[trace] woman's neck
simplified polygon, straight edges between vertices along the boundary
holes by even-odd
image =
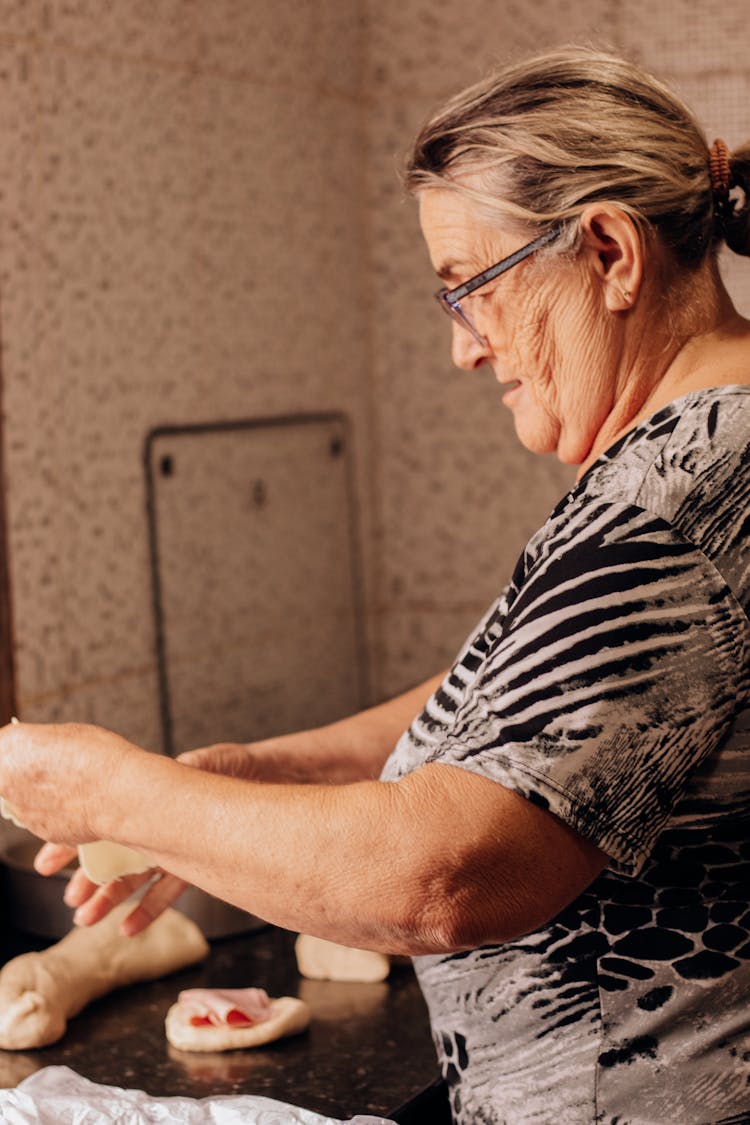
[[[692,288],[683,320],[691,320],[693,324],[676,330],[662,314],[662,323],[643,324],[644,318],[634,317],[630,335],[634,343],[630,357],[624,347],[623,376],[610,414],[601,428],[578,474],[579,479],[597,458],[630,430],[665,406],[687,393],[720,385],[750,384],[750,322],[737,313],[718,273],[718,267],[712,266],[701,281]]]

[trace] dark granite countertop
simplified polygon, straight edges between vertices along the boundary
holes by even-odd
[[[179,1095],[199,1098],[220,1094],[257,1093],[340,1118],[366,1112],[385,1115],[433,1081],[438,1073],[425,1005],[411,966],[395,966],[387,982],[375,984],[349,984],[303,980],[296,971],[292,934],[270,927],[257,932],[213,942],[210,957],[202,964],[154,982],[132,986],[94,1002],[70,1022],[63,1040],[39,1051],[0,1052],[0,1086],[11,1087],[42,1066],[65,1065],[95,1082],[145,1090],[155,1096]],[[190,1054],[174,1050],[165,1040],[164,1016],[180,989],[192,987],[242,987],[252,985],[263,987],[273,996],[298,994],[310,1004],[313,1019],[307,1033],[257,1049],[211,1054]],[[0,938],[0,963],[25,950],[47,944],[5,928]]]

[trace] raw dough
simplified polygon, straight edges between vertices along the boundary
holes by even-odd
[[[14,1050],[40,1047],[56,1042],[65,1032],[68,1020],[82,1010],[90,1001],[115,989],[138,981],[155,979],[203,959],[209,952],[209,945],[196,925],[177,910],[169,908],[143,931],[132,937],[124,937],[118,931],[121,921],[133,908],[133,901],[116,906],[102,921],[91,927],[74,929],[59,942],[42,951],[24,954],[8,962],[0,971],[0,1048]]]
[[[130,874],[141,874],[153,868],[153,863],[140,853],[126,846],[106,841],[95,841],[78,847],[79,862],[87,877],[93,882],[101,885]]]
[[[306,1029],[310,1021],[310,1009],[304,1001],[290,996],[270,1000],[272,1012],[271,1017],[250,1027],[214,1026],[195,1026],[190,1023],[190,1013],[178,1003],[172,1005],[167,1014],[165,1024],[167,1039],[172,1046],[180,1050],[195,1052],[212,1052],[260,1046],[276,1039],[300,1033]]]
[[[9,820],[20,828],[26,828],[17,817],[17,815],[13,807],[0,796],[0,815]]]
[[[125,846],[107,841],[95,841],[78,847],[79,862],[87,877],[94,883],[102,885],[130,874],[141,874],[151,869],[154,865],[142,854]],[[4,799],[0,797],[0,814],[21,828],[27,828],[17,817],[13,808]]]
[[[300,935],[296,939],[295,948],[298,969],[301,975],[310,979],[357,982],[376,982],[384,980],[390,972],[390,960],[385,954],[353,948],[308,935]]]

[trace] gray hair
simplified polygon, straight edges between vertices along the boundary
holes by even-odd
[[[732,197],[723,199],[712,190],[707,141],[692,112],[664,84],[619,55],[583,47],[568,47],[546,52],[503,70],[457,95],[438,109],[424,125],[414,143],[404,173],[405,184],[412,193],[430,187],[447,187],[468,195],[503,222],[525,228],[561,224],[568,227],[567,247],[573,246],[578,226],[574,221],[590,202],[607,200],[628,213],[644,233],[655,232],[683,266],[698,266],[723,240],[738,254],[750,255],[750,142],[730,155]],[[479,174],[470,187],[464,180],[471,171]]]

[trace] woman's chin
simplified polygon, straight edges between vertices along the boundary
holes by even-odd
[[[514,412],[514,422],[517,435],[519,440],[524,447],[531,452],[540,454],[559,453],[560,428],[556,421],[551,416],[535,411],[533,417],[527,417],[523,411]]]

